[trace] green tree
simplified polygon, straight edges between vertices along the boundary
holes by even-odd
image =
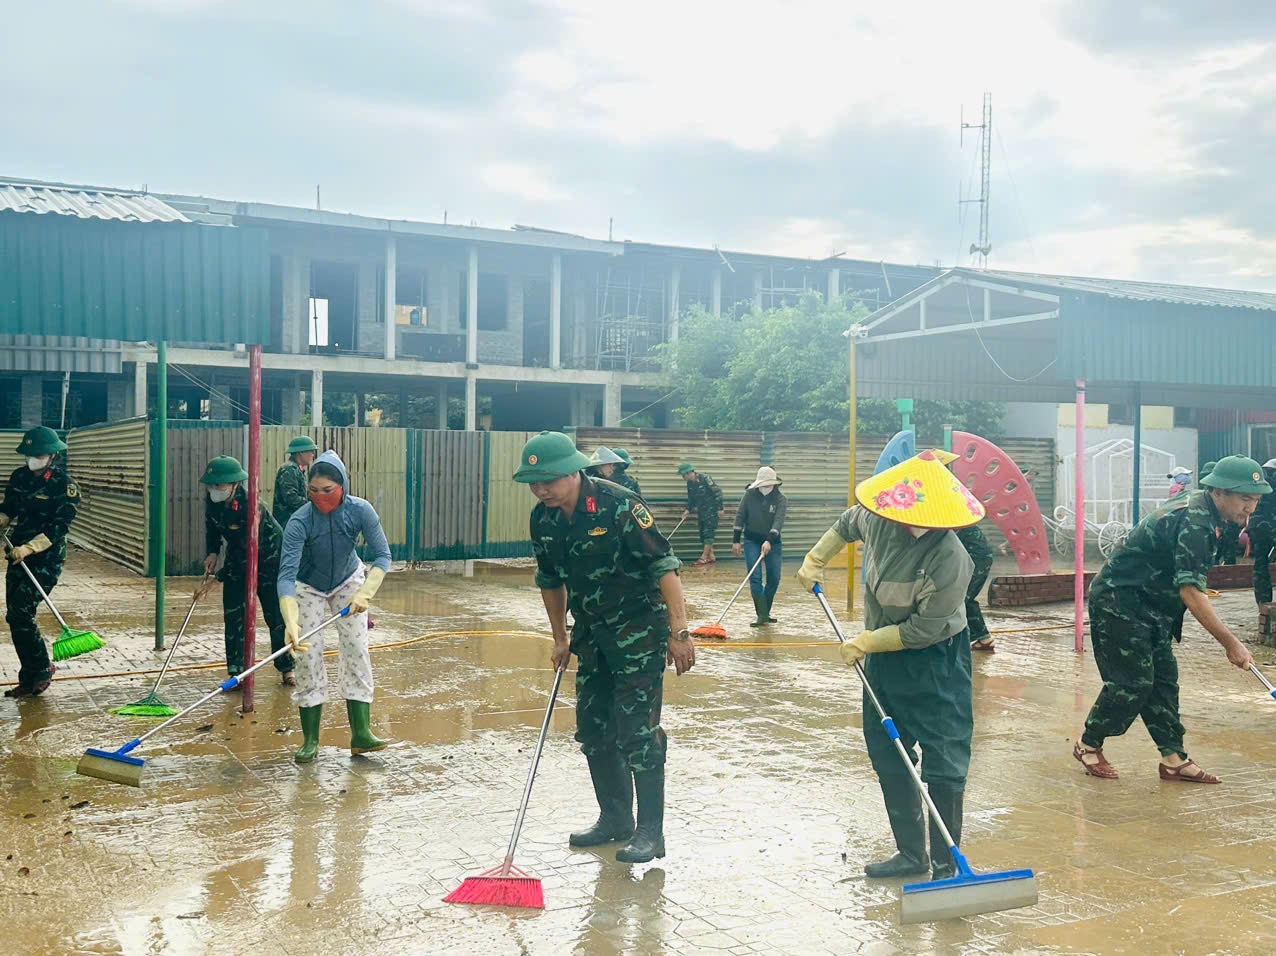
[[[842,432],[847,430],[849,377],[845,330],[868,314],[861,304],[850,310],[841,302],[826,304],[820,295],[811,292],[796,305],[738,317],[715,316],[696,306],[681,319],[679,339],[662,347],[662,358],[672,387],[678,386],[676,413],[687,428],[725,430]],[[913,416],[920,440],[938,443],[945,423],[992,438],[1000,434],[1005,406],[994,402],[921,401],[916,401]],[[857,405],[857,433],[889,436],[899,429],[900,419],[892,400],[860,398]]]

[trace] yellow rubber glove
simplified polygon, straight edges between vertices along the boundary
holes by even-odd
[[[847,542],[833,528],[826,532],[812,549],[807,553],[797,574],[797,578],[804,591],[811,592],[816,583],[822,584],[824,569],[828,562],[847,546]]]
[[[7,530],[11,522],[10,516],[0,511],[0,534]]]
[[[285,640],[289,645],[294,653],[301,653],[309,650],[311,645],[300,642],[301,633],[299,617],[299,606],[297,600],[294,596],[280,596],[279,601],[281,615],[285,624]]]
[[[889,625],[875,630],[863,632],[851,640],[843,643],[840,648],[842,659],[849,668],[861,662],[868,654],[901,651],[904,647],[898,625]]]
[[[42,552],[52,547],[52,543],[46,535],[40,534],[26,543],[12,548],[9,554],[10,561],[15,563],[23,561],[28,557]]]
[[[351,614],[359,614],[367,611],[371,603],[371,599],[375,596],[385,577],[385,572],[377,567],[372,567],[367,571],[365,580],[350,599]]]

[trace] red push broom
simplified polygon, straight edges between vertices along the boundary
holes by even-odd
[[[715,622],[694,628],[691,632],[692,636],[698,638],[723,640],[727,639],[728,635],[722,622],[730,608],[748,583],[753,573],[761,563],[765,555],[760,553],[758,560],[754,563],[737,589],[719,615]]]
[[[444,898],[444,902],[544,909],[544,899],[541,881],[513,864],[513,858],[522,827],[564,671],[561,667],[556,673],[539,737],[505,858],[500,865],[475,876],[467,877],[457,889]]]

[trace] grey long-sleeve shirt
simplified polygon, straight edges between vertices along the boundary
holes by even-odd
[[[848,509],[833,527],[837,534],[848,542],[862,541],[865,545],[863,576],[865,591],[865,627],[871,629],[898,624],[904,648],[923,648],[951,638],[967,627],[965,604],[966,591],[973,572],[973,562],[953,532],[932,530],[916,539],[905,525],[882,518],[858,506]]]

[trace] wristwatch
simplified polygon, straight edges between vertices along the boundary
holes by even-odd
[[[688,629],[684,628],[674,634],[674,639],[680,642],[685,642],[690,640],[690,634]]]

